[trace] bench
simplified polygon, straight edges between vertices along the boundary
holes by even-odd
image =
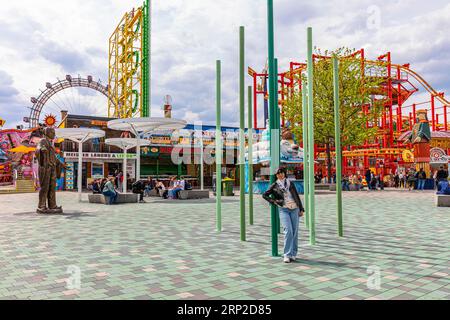
[[[152,189],[148,194],[149,197],[161,197],[161,193],[160,195],[156,189]]]
[[[118,194],[117,200],[116,202],[117,204],[134,203],[139,203],[139,194],[127,193],[125,194]],[[109,202],[109,198],[108,201],[105,196],[101,194],[90,194],[89,197],[89,203],[100,204],[105,204]]]
[[[450,207],[450,195],[436,195],[436,202],[438,207]]]
[[[359,185],[359,189],[358,186],[353,184],[349,184],[349,191],[359,191],[363,188],[362,185]],[[336,184],[332,184],[331,186],[330,184],[330,191],[336,191]],[[345,191],[344,189],[343,191]]]
[[[208,199],[210,198],[210,194],[209,190],[187,190],[183,191],[180,191],[179,194],[179,199],[181,200],[200,199]]]

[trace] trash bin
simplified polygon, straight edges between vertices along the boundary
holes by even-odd
[[[223,195],[226,196],[234,196],[234,180],[229,178],[225,178],[222,183],[223,185]]]

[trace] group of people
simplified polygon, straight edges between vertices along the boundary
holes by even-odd
[[[425,190],[426,180],[427,182],[428,177],[425,171],[422,168],[418,171],[411,169],[397,172],[393,177],[394,185],[395,188],[408,188],[409,190],[413,190],[417,184],[417,190]],[[437,170],[435,171],[431,178],[434,180],[434,186],[436,189],[441,181],[447,181],[449,175],[447,170],[442,166]]]
[[[425,190],[425,185],[427,178],[426,172],[421,168],[417,173],[415,169],[411,168],[404,171],[402,170],[398,172],[393,176],[394,186],[396,188],[402,188],[410,190],[408,191],[414,190],[417,181],[417,190]]]
[[[401,188],[411,190],[417,189],[418,190],[425,190],[426,182],[428,178],[426,173],[422,167],[418,172],[413,168],[410,169],[400,170],[393,174],[384,175],[384,176],[374,174],[372,170],[368,169],[365,172],[364,176],[357,174],[343,176],[342,187],[344,191],[350,191],[352,185],[353,190],[360,190],[367,186],[368,190],[383,190],[387,187]],[[447,181],[448,177],[448,172],[444,167],[440,167],[440,169],[435,171],[432,177],[435,182],[435,186],[436,188],[441,181]]]
[[[153,190],[155,190],[155,195],[167,199],[179,199],[179,193],[184,190],[188,190],[192,189],[191,185],[186,180],[175,177],[171,177],[168,188],[161,180],[154,180],[150,177],[146,180],[140,180],[132,183],[129,187],[132,193],[139,195],[139,200],[141,203],[145,202],[144,198],[150,196]],[[102,194],[109,199],[107,204],[111,205],[116,203],[119,192],[119,190],[122,190],[122,185],[117,183],[117,180],[120,179],[120,172],[117,177],[112,177],[101,179],[97,179],[92,182],[90,188],[94,194]]]

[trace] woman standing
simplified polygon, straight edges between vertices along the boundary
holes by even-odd
[[[264,193],[263,198],[270,203],[279,206],[280,210],[280,220],[283,225],[285,238],[284,245],[284,263],[296,262],[298,251],[299,218],[303,216],[304,210],[303,206],[297,191],[293,183],[290,182],[287,178],[286,170],[284,168],[280,168],[276,173],[277,181],[269,187],[268,191]]]

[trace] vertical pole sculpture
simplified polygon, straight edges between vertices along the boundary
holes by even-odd
[[[343,237],[343,219],[342,196],[342,160],[341,137],[340,112],[339,71],[339,63],[338,59],[335,55],[333,58],[333,69],[334,91],[334,106],[335,128],[335,137],[336,159],[336,180],[337,202],[338,224],[338,233],[340,237]]]
[[[241,241],[246,241],[246,225],[245,202],[245,30],[242,25],[240,28],[240,50],[239,69],[240,79],[239,83],[240,101],[240,155],[239,159],[240,179],[240,209],[241,237]]]
[[[270,104],[269,109],[270,133],[270,155],[271,159],[270,166],[270,182],[274,184],[275,180],[274,174],[276,169],[274,164],[274,160],[276,153],[276,149],[274,129],[276,124],[275,113],[276,102],[275,101],[275,81],[276,77],[274,65],[274,23],[273,4],[273,0],[267,0],[268,26],[268,49],[269,71],[269,84],[270,88],[269,93],[269,100]],[[276,218],[277,210],[276,205],[271,205],[271,225],[272,247],[272,256],[274,257],[278,256],[278,231],[276,227],[277,216]]]
[[[279,97],[278,66],[278,60],[276,57],[274,62],[275,76],[274,84],[275,102],[275,118],[276,124],[274,133],[275,133],[277,138],[275,141],[275,155],[273,159],[275,168],[279,168],[281,163],[280,162],[280,142],[281,138],[280,134],[281,122],[281,115],[279,103]],[[279,209],[280,208],[276,207],[277,213],[276,212],[277,225],[277,229],[279,234],[283,233],[282,232],[281,224],[280,220]]]
[[[315,226],[315,182],[313,178],[314,177],[315,161],[315,151],[314,144],[315,146],[314,135],[314,87],[313,80],[314,82],[313,47],[313,40],[312,29],[310,26],[307,31],[308,63],[307,67],[308,77],[308,132],[309,136],[308,143],[309,152],[308,156],[309,168],[309,193],[310,199],[309,203],[310,209],[310,245],[316,245]]]
[[[83,142],[82,140],[78,142],[79,147],[78,152],[78,199],[80,203],[82,200],[82,181],[83,161]]]
[[[253,172],[254,174],[253,167],[253,102],[252,98],[253,92],[252,86],[249,86],[248,89],[248,169],[248,184],[249,192],[248,190],[249,198],[249,225],[254,225],[254,208],[253,185]]]
[[[307,84],[303,79],[302,84],[302,112],[303,134],[303,146],[304,152],[303,161],[304,179],[303,183],[304,189],[305,215],[305,223],[307,228],[309,229],[310,223],[309,186],[309,167],[310,165],[308,159],[309,152],[308,139],[308,112],[307,89]]]
[[[223,154],[222,141],[221,116],[221,61],[217,59],[216,64],[216,135],[215,139],[216,145],[216,203],[216,228],[218,232],[222,232],[221,200],[222,196],[222,158]]]

